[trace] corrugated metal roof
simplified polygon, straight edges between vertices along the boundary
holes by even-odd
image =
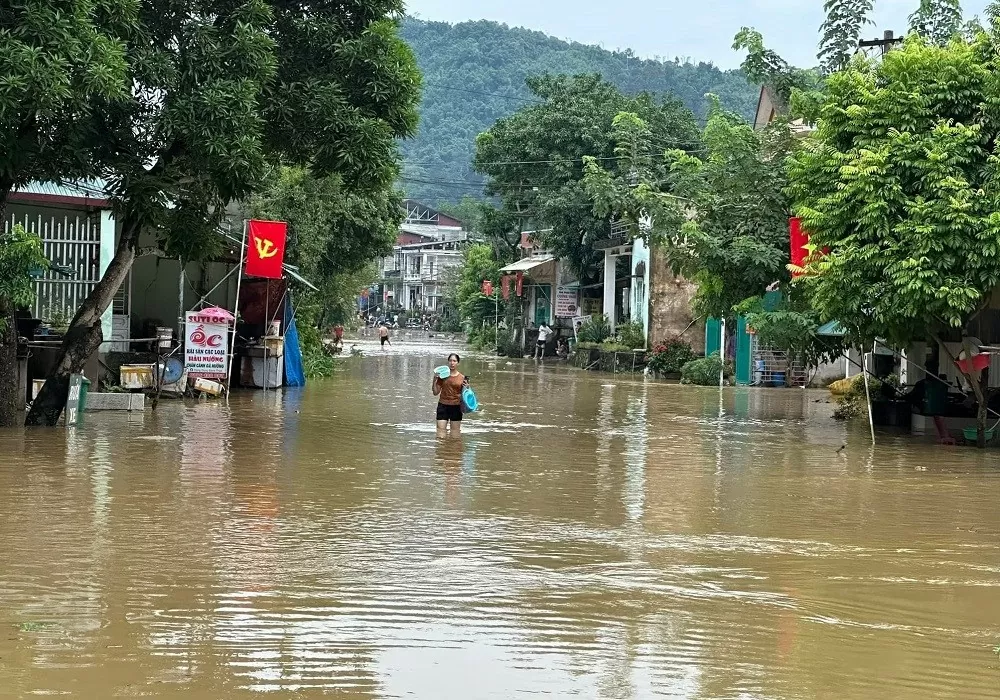
[[[551,255],[543,255],[539,256],[525,258],[521,260],[501,268],[501,272],[526,272],[545,264],[554,261],[555,257]]]
[[[51,182],[32,182],[25,186],[17,188],[16,192],[24,194],[78,198],[83,199],[106,199],[108,196],[106,192],[106,181],[98,180],[79,181],[59,183]]]

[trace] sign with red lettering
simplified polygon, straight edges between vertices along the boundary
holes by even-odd
[[[216,314],[191,311],[185,315],[185,367],[190,377],[219,378],[225,379],[228,375],[228,343],[229,325],[224,318]]]
[[[283,222],[251,220],[248,225],[247,253],[246,264],[246,275],[276,279],[282,279],[282,268],[286,242],[287,224]]]

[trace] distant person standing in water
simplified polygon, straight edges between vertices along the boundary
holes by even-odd
[[[384,351],[387,343],[391,348],[391,343],[389,338],[390,332],[388,327],[384,322],[380,327],[379,331],[380,345]]]
[[[544,359],[545,350],[548,339],[554,332],[548,325],[543,322],[538,329],[538,339],[536,345],[535,359],[538,360]]]
[[[458,369],[461,360],[458,354],[452,353],[448,358],[447,365],[450,372],[449,376],[444,379],[435,374],[432,384],[432,393],[439,398],[436,414],[437,437],[445,437],[450,423],[452,435],[458,436],[461,432],[462,412],[462,396],[463,390],[467,383],[467,379]]]

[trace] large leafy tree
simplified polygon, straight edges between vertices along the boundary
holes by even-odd
[[[136,32],[137,4],[136,0],[71,0],[59,3],[42,0],[0,3],[0,65],[4,66],[0,90],[0,215],[12,189],[30,181],[92,176],[102,170],[97,145],[103,141],[96,118],[101,103],[126,99],[129,88],[125,40]]]
[[[790,179],[796,212],[801,215],[815,245],[830,252],[811,265],[806,281],[818,310],[841,321],[853,340],[867,344],[880,337],[900,348],[918,340],[957,341],[976,333],[975,323],[1000,282],[1000,158],[996,150],[1000,129],[996,30],[992,34],[981,33],[972,43],[953,42],[941,48],[914,37],[876,63],[853,62],[849,68],[830,77],[815,140],[793,160]],[[977,375],[965,376],[979,402],[980,437],[985,423],[985,393]]]
[[[0,3],[0,65],[4,74],[0,78],[0,232],[10,192],[31,181],[93,176],[103,169],[101,145],[104,136],[100,131],[101,104],[127,99],[129,85],[124,41],[136,28],[136,3],[132,0],[75,0],[57,3],[41,0]],[[5,329],[5,341],[0,344],[0,377],[13,383],[16,366],[16,334],[13,320],[14,302],[24,296],[8,290],[0,295],[0,323]],[[25,273],[19,263],[25,250],[17,235],[0,237],[0,260],[5,260],[3,285],[20,285]],[[0,426],[14,421],[16,393],[0,386]]]
[[[739,116],[724,110],[717,103],[712,110],[703,133],[705,151],[695,156],[674,150],[668,154],[674,191],[687,200],[690,214],[679,230],[686,245],[677,247],[672,256],[682,270],[698,283],[699,290],[695,299],[696,311],[707,316],[731,318],[736,305],[751,297],[759,296],[775,282],[787,283],[789,202],[784,190],[788,183],[783,161],[795,148],[795,141],[786,125],[779,122],[758,133]]]
[[[645,93],[630,98],[597,75],[547,76],[529,79],[528,84],[541,103],[524,107],[510,117],[501,120],[478,137],[475,168],[488,176],[486,194],[497,197],[501,210],[509,219],[519,221],[521,230],[542,230],[541,241],[570,263],[583,277],[594,273],[599,257],[592,244],[610,234],[612,217],[595,214],[592,200],[583,183],[583,158],[588,155],[603,162],[616,160],[613,121],[620,112],[631,112],[646,123],[654,149],[697,147],[697,127],[692,113],[673,98],[658,99]]]
[[[320,175],[339,174],[347,188],[384,188],[396,177],[396,138],[408,135],[415,129],[419,79],[411,52],[399,39],[393,17],[403,10],[398,0],[363,0],[315,1],[253,0],[236,3],[205,0],[140,0],[140,26],[127,43],[133,88],[130,100],[106,106],[106,148],[115,155],[110,183],[122,231],[111,266],[73,319],[54,372],[28,417],[28,423],[55,423],[62,409],[71,372],[79,370],[101,341],[99,320],[132,265],[140,232],[156,230],[166,252],[188,260],[210,255],[220,241],[214,233],[229,202],[244,200],[263,185],[270,160],[281,159],[308,167]]]
[[[495,299],[487,297],[482,293],[482,282],[489,279],[495,286],[499,284],[501,264],[496,259],[490,246],[485,244],[473,244],[465,249],[460,274],[457,280],[457,285],[450,285],[453,296],[449,301],[459,309],[463,319],[468,322],[473,329],[479,328],[486,319],[492,320],[496,312]]]

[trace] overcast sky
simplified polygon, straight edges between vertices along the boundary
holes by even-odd
[[[710,61],[723,68],[737,67],[742,58],[731,49],[732,39],[742,26],[754,26],[763,33],[767,45],[797,66],[814,65],[819,24],[823,21],[822,0],[605,0],[415,0],[408,0],[408,12],[423,19],[453,22],[487,19],[541,31],[564,39],[600,45],[607,49],[630,48],[643,57],[688,58],[698,61]],[[901,35],[907,27],[907,18],[919,4],[919,0],[876,0],[875,23],[864,32],[874,38],[889,28]],[[968,17],[982,12],[989,0],[964,0],[963,6]]]

